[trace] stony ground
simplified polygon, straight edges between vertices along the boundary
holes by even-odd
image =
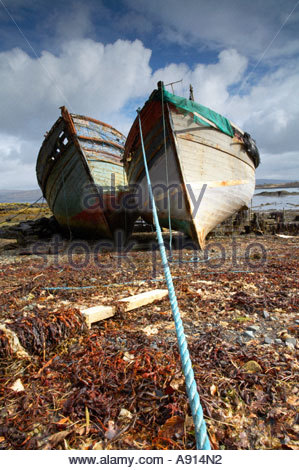
[[[0,370],[0,445],[2,449],[195,449],[194,432],[182,376],[174,326],[168,299],[125,314],[120,311],[112,318],[95,325],[88,331],[77,307],[101,304],[113,305],[116,299],[153,289],[165,287],[158,251],[107,252],[93,243],[74,241],[49,244],[45,241],[37,247],[21,248],[11,243],[1,252],[1,304],[0,323],[16,333],[28,356],[18,359],[8,343],[4,331],[0,336],[1,347]],[[214,449],[298,449],[299,411],[298,386],[298,238],[260,237],[249,236],[233,239],[210,239],[205,253],[194,253],[190,250],[175,251],[171,269],[211,443]]]

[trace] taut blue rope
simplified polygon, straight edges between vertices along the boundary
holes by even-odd
[[[168,216],[169,238],[170,257],[172,261],[173,256],[172,255],[172,235],[171,214],[171,209],[170,200],[169,187],[168,166],[168,154],[167,150],[166,133],[165,113],[164,111],[163,90],[162,88],[161,93],[161,105],[162,109],[163,131],[164,142],[165,162],[166,176],[167,194]]]
[[[153,194],[147,163],[143,139],[140,115],[140,109],[137,109],[138,114],[140,134],[144,164],[147,180],[150,198],[152,206],[153,215],[163,267],[169,295],[170,302],[174,320],[181,359],[183,372],[185,377],[186,387],[195,428],[196,445],[197,449],[207,450],[211,449],[209,440],[203,415],[203,411],[201,405],[194,376],[192,365],[190,358],[182,321],[181,319],[174,287],[161,231],[155,201]]]

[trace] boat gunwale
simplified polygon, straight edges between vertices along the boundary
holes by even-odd
[[[119,131],[112,126],[104,122],[85,116],[72,113],[70,113],[71,117],[82,119],[82,120],[87,121],[93,122],[113,130],[117,134],[123,138],[125,141],[125,136]]]

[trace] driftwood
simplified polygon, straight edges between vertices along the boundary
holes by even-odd
[[[156,289],[132,296],[118,300],[117,302],[119,306],[123,305],[125,313],[135,309],[146,305],[158,300],[162,299],[168,295],[168,291],[165,289]],[[117,306],[107,306],[100,305],[81,310],[82,313],[89,328],[93,322],[94,323],[106,319],[114,315],[117,310]]]

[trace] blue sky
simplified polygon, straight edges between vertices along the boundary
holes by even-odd
[[[226,116],[253,136],[261,151],[262,163],[256,174],[259,178],[299,179],[298,163],[299,81],[299,1],[253,0],[159,0],[88,0],[84,2],[47,0],[0,0],[0,189],[36,188],[35,163],[44,134],[59,116],[59,106],[66,105],[71,112],[88,115],[109,123],[126,134],[135,116],[137,107],[142,105],[160,79],[166,83],[183,79],[174,89],[177,94],[187,97],[189,84],[193,84],[196,100]]]

